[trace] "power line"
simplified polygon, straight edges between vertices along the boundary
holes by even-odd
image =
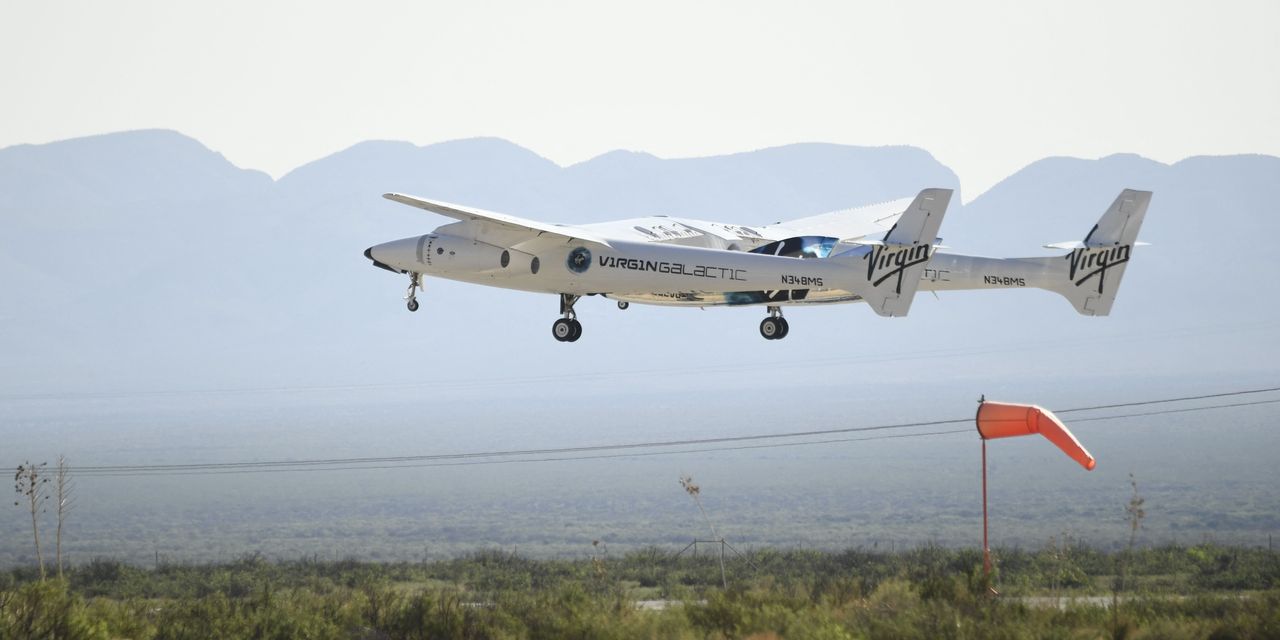
[[[955,419],[794,432],[708,438],[554,448],[402,456],[267,461],[255,462],[203,463],[163,465],[123,465],[78,467],[76,471],[95,472],[118,470],[129,471],[154,469],[159,471],[172,470],[321,465],[364,463],[414,462],[421,461],[575,453],[608,450],[619,450],[682,446],[773,439],[780,439],[860,432],[888,430],[963,423],[970,422],[971,418]]]
[[[1158,415],[1182,413],[1227,408],[1259,405],[1280,403],[1279,399],[1257,401],[1195,407],[1164,410],[1096,417],[1080,418],[1073,420],[1073,422],[1085,422],[1110,420]]]
[[[1207,399],[1264,393],[1280,391],[1280,387],[1267,388],[1226,392],[1193,396],[1187,396],[1174,398],[1123,403],[1055,410],[1054,413],[1067,413],[1093,410],[1128,407]]]
[[[970,431],[965,429],[861,438],[817,440],[643,452],[633,450],[786,439],[969,423],[973,418],[964,418],[831,429],[678,440],[568,447],[383,457],[370,457],[151,465],[105,465],[78,467],[73,470],[79,475],[92,476],[192,475],[402,468],[598,459],[799,446],[843,442],[944,435]],[[1280,387],[1267,388],[1075,408],[1056,411],[1063,413],[1180,402],[1280,391]],[[1273,399],[1097,417],[1079,418],[1075,422],[1117,419],[1278,403]],[[604,451],[633,451],[629,453],[597,454]]]
[[[101,472],[86,474],[103,477],[127,477],[193,475],[236,475],[266,473],[291,473],[321,471],[342,471],[467,466],[590,460],[643,457],[682,454],[776,448],[825,444],[937,436],[972,432],[971,428],[932,432],[885,435],[856,438],[846,438],[796,442],[659,451],[534,458],[514,458],[490,460],[479,460],[360,466],[214,470],[204,470],[164,472]]]

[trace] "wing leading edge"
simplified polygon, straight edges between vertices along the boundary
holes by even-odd
[[[495,212],[438,201],[429,200],[409,195],[397,193],[385,193],[384,198],[462,221],[489,223],[510,230],[532,233],[536,236],[548,235],[563,238],[567,241],[579,240],[609,246],[608,241],[577,227],[550,224]]]

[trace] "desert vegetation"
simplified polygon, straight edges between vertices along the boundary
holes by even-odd
[[[1280,555],[1268,549],[1207,545],[1162,547],[1109,552],[1057,538],[1040,550],[996,549],[998,597],[987,596],[980,551],[927,545],[895,553],[852,548],[841,552],[760,550],[725,558],[728,588],[723,588],[719,554],[693,557],[653,547],[613,557],[593,544],[576,560],[538,560],[503,551],[485,551],[450,560],[410,563],[298,560],[270,561],[253,554],[222,564],[166,564],[144,567],[102,559],[67,568],[63,577],[41,579],[38,566],[16,568],[0,574],[0,638],[727,638],[752,637],[838,638],[943,637],[1273,637],[1280,632]]]

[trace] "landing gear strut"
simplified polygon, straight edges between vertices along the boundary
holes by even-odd
[[[786,337],[789,332],[789,325],[783,316],[780,307],[771,305],[767,307],[769,314],[760,324],[760,332],[763,337],[768,340],[779,340]]]
[[[581,337],[582,331],[581,323],[576,318],[576,313],[573,308],[580,296],[570,294],[560,294],[560,310],[562,317],[553,323],[552,332],[555,339],[562,342],[575,342]]]
[[[422,290],[421,277],[420,273],[415,272],[410,274],[410,284],[405,295],[406,305],[407,309],[411,312],[416,312],[419,308],[419,304],[416,298],[416,292]]]

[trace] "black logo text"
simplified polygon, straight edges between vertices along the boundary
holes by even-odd
[[[604,267],[637,271],[650,271],[667,274],[741,281],[745,280],[746,270],[702,265],[688,265],[681,263],[673,263],[664,261],[644,260],[633,258],[621,258],[613,256],[599,256],[598,261],[600,266]]]
[[[924,244],[918,244],[901,248],[881,246],[874,246],[863,258],[868,261],[867,274],[867,279],[874,286],[878,286],[890,277],[897,276],[895,288],[895,293],[901,293],[902,279],[904,272],[910,267],[927,262],[930,257],[930,245]]]
[[[1097,275],[1097,293],[1102,294],[1107,270],[1130,260],[1131,244],[1106,248],[1080,248],[1072,250],[1065,258],[1069,261],[1069,278],[1079,287]]]

